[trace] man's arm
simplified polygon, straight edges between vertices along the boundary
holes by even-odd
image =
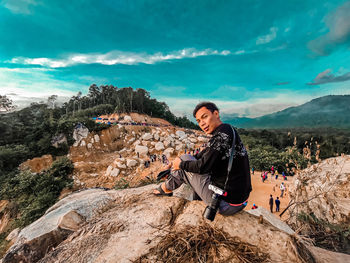
[[[197,173],[202,174],[208,173],[213,170],[213,167],[215,167],[217,162],[221,160],[221,156],[222,156],[221,152],[216,150],[209,147],[205,150],[200,159],[193,161],[181,161],[179,168],[189,172]]]

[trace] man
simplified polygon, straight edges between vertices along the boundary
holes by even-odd
[[[251,185],[250,170],[247,152],[240,139],[237,132],[228,124],[223,124],[219,116],[219,111],[215,104],[210,102],[202,102],[194,108],[193,115],[196,119],[199,126],[206,134],[212,135],[205,149],[194,156],[184,155],[175,159],[173,163],[170,163],[168,168],[172,167],[173,169],[166,181],[159,186],[154,192],[155,195],[164,195],[171,196],[173,191],[183,183],[189,184],[197,195],[208,205],[211,203],[213,191],[208,188],[210,183],[222,189],[226,190],[226,195],[222,196],[219,204],[219,213],[225,215],[232,215],[243,209],[247,205],[247,200],[252,189]],[[227,178],[227,170],[230,157],[233,139],[235,136],[235,146],[234,157],[231,171]]]
[[[283,181],[280,186],[281,193],[280,197],[282,197],[282,199],[284,194],[285,188]]]
[[[271,213],[273,213],[273,203],[274,201],[272,195],[270,195],[269,204]]]
[[[279,212],[280,210],[280,201],[278,196],[276,200],[275,199],[276,208],[276,212]]]

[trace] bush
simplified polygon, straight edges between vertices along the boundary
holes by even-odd
[[[23,227],[31,223],[36,220],[44,214],[46,210],[56,202],[63,188],[72,186],[72,181],[69,177],[73,170],[73,165],[67,157],[63,157],[54,162],[49,170],[38,174],[32,173],[29,171],[22,171],[15,176],[8,179],[3,183],[3,187],[0,191],[0,198],[3,199],[9,200],[17,205],[20,217],[17,221],[18,226]]]

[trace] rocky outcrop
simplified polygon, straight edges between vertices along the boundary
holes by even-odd
[[[14,245],[9,250],[3,259],[3,263],[8,262],[36,262],[43,257],[51,249],[59,244],[75,231],[86,221],[90,221],[100,213],[104,209],[113,204],[114,199],[110,194],[105,191],[96,189],[91,189],[73,194],[63,199],[50,208],[42,217],[22,230],[17,237]]]
[[[333,224],[339,224],[350,225],[350,155],[346,155],[325,160],[302,171],[294,177],[293,181],[290,187],[290,197],[296,205],[290,208],[290,212],[294,221],[297,219],[298,214],[308,214],[313,213],[316,217],[327,221]]]
[[[178,197],[156,197],[151,194],[151,190],[155,188],[155,184],[132,189],[106,191],[98,189],[93,189],[75,193],[63,199],[49,209],[43,217],[21,231],[15,244],[10,249],[3,259],[3,263],[16,262],[63,262],[67,263],[92,262],[154,262],[151,254],[169,232],[185,232],[192,228],[209,227],[222,231],[227,238],[231,237],[244,242],[255,249],[267,253],[269,260],[273,262],[314,262],[310,251],[296,234],[292,234],[280,230],[267,221],[243,211],[233,216],[225,217],[218,214],[213,223],[203,219],[202,215],[205,205],[200,201],[188,201]],[[230,251],[221,250],[222,256],[229,255]]]
[[[79,145],[80,141],[88,136],[89,132],[88,128],[86,128],[83,124],[79,123],[78,123],[75,128],[73,132],[73,137],[75,141],[74,145],[76,146]]]

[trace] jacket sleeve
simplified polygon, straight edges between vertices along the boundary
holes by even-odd
[[[221,155],[220,151],[218,151],[212,148],[208,147],[200,157],[202,157],[197,160],[191,161],[181,161],[180,166],[181,169],[190,172],[202,174],[210,173],[213,169],[214,166],[215,168],[218,164],[215,164],[221,160]]]

